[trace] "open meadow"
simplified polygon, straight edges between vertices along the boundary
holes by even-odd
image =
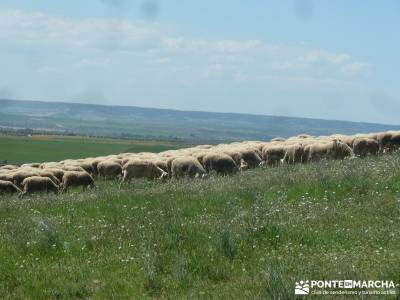
[[[164,183],[140,180],[118,186],[116,181],[96,181],[96,188],[84,193],[78,188],[59,195],[37,194],[21,199],[16,196],[4,196],[0,198],[0,297],[21,299],[74,298],[108,299],[183,298],[293,299],[295,281],[309,279],[400,280],[400,154],[393,154],[363,159],[356,159],[253,169],[225,177],[212,175],[206,180],[171,180]]]

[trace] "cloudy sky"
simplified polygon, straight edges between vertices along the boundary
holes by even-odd
[[[400,58],[400,0],[334,0],[275,0],[203,0],[199,1],[167,0],[81,0],[53,1],[1,0],[0,8],[0,98],[108,104],[224,112],[237,112],[322,118],[400,124]]]

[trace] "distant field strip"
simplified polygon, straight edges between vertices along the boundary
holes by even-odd
[[[170,149],[175,149],[180,148],[180,145],[173,143],[153,141],[131,141],[107,139],[101,139],[78,137],[42,136],[22,137],[0,136],[0,162],[6,161],[11,164],[19,164],[33,162],[58,161],[65,159],[74,159],[128,152],[158,152]]]

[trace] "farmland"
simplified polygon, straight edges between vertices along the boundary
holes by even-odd
[[[107,139],[80,137],[47,136],[41,135],[31,137],[5,136],[0,136],[0,162],[6,161],[11,164],[21,164],[31,162],[60,161],[66,159],[73,159],[127,152],[159,152],[168,149],[175,149],[183,146],[179,144],[165,141],[161,142],[157,141],[133,141],[113,139]]]
[[[207,180],[171,180],[164,183],[138,180],[130,184],[126,183],[119,189],[117,182],[96,181],[96,189],[83,193],[78,189],[57,196],[38,194],[22,199],[12,196],[3,196],[0,200],[0,255],[2,259],[0,278],[0,298],[7,298],[171,298],[240,298],[293,299],[295,280],[310,279],[366,279],[400,281],[400,216],[400,154],[341,161],[326,161],[301,165],[285,165],[278,168],[259,168],[225,177],[211,175]],[[31,161],[39,160],[36,156],[25,158]]]

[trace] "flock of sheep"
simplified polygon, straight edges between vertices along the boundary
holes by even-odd
[[[316,137],[304,134],[286,139],[277,137],[269,142],[254,141],[236,142],[228,144],[210,145],[201,145],[189,148],[165,151],[157,154],[148,152],[136,153],[126,153],[101,157],[72,160],[70,159],[58,162],[30,163],[19,166],[7,165],[0,167],[0,193],[17,193],[22,196],[36,192],[52,192],[67,191],[70,187],[79,186],[85,189],[95,185],[95,178],[113,179],[128,182],[136,178],[158,179],[165,180],[169,178],[203,178],[212,172],[222,175],[226,175],[261,166],[275,166],[286,163],[291,164],[314,162],[324,159],[343,159],[353,157],[364,157],[368,155],[380,155],[400,148],[400,132],[391,131],[381,133],[369,134],[320,136]]]

